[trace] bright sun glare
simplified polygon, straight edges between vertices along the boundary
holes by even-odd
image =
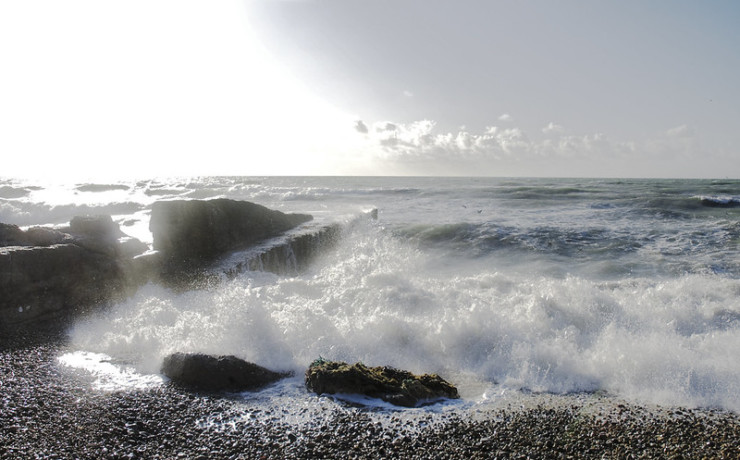
[[[0,76],[0,99],[5,107],[0,113],[0,123],[4,128],[4,175],[68,177],[241,174],[324,174],[340,166],[337,132],[345,128],[349,136],[353,119],[317,98],[267,54],[250,29],[248,11],[243,2],[158,1],[101,2],[94,0],[76,0],[65,2],[46,0],[30,2],[4,2],[0,7],[0,60],[13,71]]]

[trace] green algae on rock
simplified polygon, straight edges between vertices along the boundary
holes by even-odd
[[[386,366],[368,367],[361,363],[349,364],[344,362],[330,361],[319,358],[311,364],[306,373],[306,385],[308,389],[318,394],[358,394],[380,399],[395,405],[407,407],[414,407],[444,399],[459,399],[458,389],[436,374],[415,375],[410,372]]]

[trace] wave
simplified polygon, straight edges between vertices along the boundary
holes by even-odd
[[[634,212],[653,218],[682,220],[685,219],[692,219],[699,215],[711,215],[715,210],[715,208],[731,208],[740,207],[740,198],[736,197],[710,196],[678,196],[676,197],[661,197],[644,199],[637,203],[631,205]]]
[[[147,208],[144,204],[136,202],[123,202],[94,205],[77,205],[73,204],[57,205],[51,205],[44,203],[30,203],[4,202],[0,201],[0,222],[22,226],[67,224],[74,216],[92,215],[130,216]]]
[[[213,289],[178,293],[152,285],[145,286],[131,299],[77,325],[71,332],[72,347],[107,355],[135,366],[139,371],[157,373],[162,357],[176,350],[235,355],[275,369],[294,369],[298,374],[317,356],[376,365],[390,365],[418,372],[438,372],[464,382],[473,378],[484,383],[462,389],[471,398],[478,398],[475,388],[497,388],[558,393],[605,390],[628,398],[662,404],[697,405],[740,410],[740,365],[733,355],[740,343],[740,312],[736,300],[740,292],[740,280],[707,275],[684,275],[673,279],[623,278],[606,283],[580,276],[550,277],[535,262],[522,271],[501,271],[487,263],[448,258],[442,262],[430,252],[420,250],[374,225],[354,226],[333,252],[325,254],[307,274],[288,278],[256,272],[247,273]]]
[[[494,223],[417,224],[393,229],[393,234],[422,250],[433,250],[445,257],[480,258],[491,261],[507,260],[507,270],[516,266],[523,267],[532,262],[551,264],[551,273],[576,273],[596,275],[609,279],[622,276],[679,276],[683,274],[716,274],[740,279],[740,262],[735,256],[740,238],[740,223],[732,220],[716,221],[710,226],[695,226],[691,220],[683,227],[664,228],[634,223],[627,227],[611,226],[524,226],[502,225]]]
[[[179,196],[185,195],[190,192],[186,190],[173,188],[147,188],[143,191],[147,196],[156,197]]]
[[[594,190],[585,188],[565,186],[557,186],[546,185],[538,187],[522,186],[511,188],[505,188],[496,190],[496,192],[504,197],[511,199],[530,200],[535,199],[565,199],[570,198],[574,195],[591,194]]]
[[[500,226],[490,223],[459,223],[455,224],[431,225],[415,225],[398,231],[398,235],[418,241],[421,245],[446,246],[455,251],[464,251],[478,256],[504,249],[512,249],[529,252],[541,252],[574,257],[604,253],[608,255],[619,255],[639,249],[643,244],[629,235],[619,234],[604,228],[580,229],[576,230],[545,226],[539,226],[532,228],[525,228],[510,226]]]
[[[127,185],[121,184],[98,184],[92,183],[90,184],[86,184],[78,185],[75,189],[82,192],[91,192],[95,193],[99,192],[116,191],[127,191],[131,189],[131,187]]]
[[[698,198],[703,206],[708,207],[731,208],[735,208],[740,207],[740,196],[699,196]]]

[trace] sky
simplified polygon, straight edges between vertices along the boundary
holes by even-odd
[[[437,0],[0,0],[0,176],[93,178],[217,175],[408,175],[740,178],[740,3],[733,1]]]

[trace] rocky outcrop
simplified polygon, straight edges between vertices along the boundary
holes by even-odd
[[[308,389],[318,394],[358,394],[381,399],[392,404],[407,407],[413,407],[437,401],[445,398],[454,399],[459,398],[458,391],[454,386],[435,374],[414,375],[410,372],[389,367],[368,367],[360,363],[352,365],[342,362],[328,361],[320,359],[313,362],[306,372],[305,381]]]
[[[8,224],[0,223],[0,247],[13,246],[45,246],[62,243],[70,236],[60,231],[46,227],[33,227],[25,231],[21,230],[18,226]]]
[[[298,273],[306,268],[318,253],[333,245],[338,239],[342,229],[341,224],[333,223],[296,234],[292,234],[269,240],[248,250],[236,252],[231,256],[225,259],[222,265],[223,272],[230,277],[234,277],[241,273],[248,271],[263,271],[275,273],[281,275],[292,275]]]
[[[161,372],[176,384],[191,389],[216,392],[224,391],[235,392],[246,391],[258,389],[290,375],[286,373],[275,372],[250,362],[245,361],[234,356],[214,356],[203,354],[196,354],[176,353],[166,357],[163,362]]]
[[[14,324],[40,318],[53,318],[58,315],[74,315],[97,305],[110,303],[124,298],[148,281],[163,282],[174,288],[208,287],[222,279],[249,270],[271,271],[280,274],[292,274],[304,269],[315,255],[335,242],[344,226],[334,223],[323,225],[300,225],[313,219],[310,215],[281,213],[253,203],[222,199],[202,201],[169,201],[154,203],[150,223],[156,251],[149,251],[148,245],[124,234],[110,216],[79,216],[72,219],[66,228],[33,227],[25,231],[14,225],[0,224],[0,324]]]
[[[265,271],[275,273],[279,275],[293,275],[307,268],[312,261],[325,250],[333,246],[341,237],[342,233],[357,225],[361,225],[369,220],[377,220],[378,213],[377,209],[371,209],[341,223],[330,223],[316,226],[312,228],[302,228],[298,231],[292,231],[254,246],[246,250],[234,252],[220,264],[219,269],[230,278],[247,271]]]
[[[122,298],[149,278],[146,271],[147,261],[143,258],[139,260],[136,256],[148,250],[148,246],[136,239],[125,236],[109,216],[75,217],[67,228],[56,229],[44,227],[35,227],[24,231],[14,225],[0,224],[0,323],[14,323],[63,315],[73,315],[86,310],[91,306]]]
[[[303,214],[287,214],[250,202],[226,199],[202,200],[187,201],[183,200],[157,202],[153,205],[150,222],[153,239],[153,248],[161,253],[167,271],[201,267],[230,251],[241,249],[280,234],[312,219],[312,216]]]

